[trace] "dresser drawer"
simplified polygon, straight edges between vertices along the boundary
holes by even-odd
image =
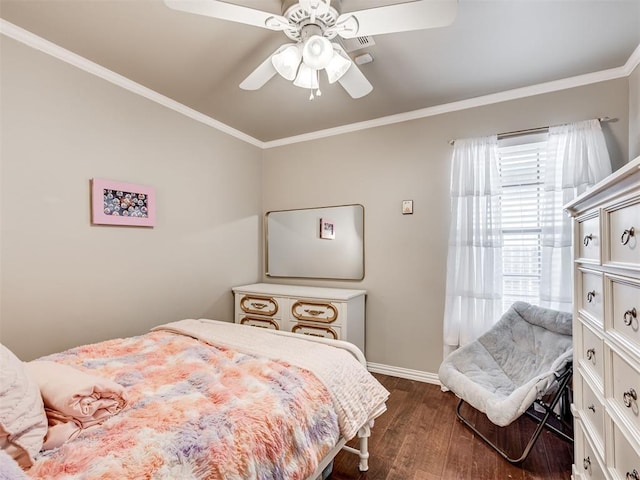
[[[608,219],[608,226],[609,260],[613,263],[640,270],[640,199],[636,199],[634,203],[612,210],[607,211]]]
[[[342,306],[338,303],[304,300],[296,300],[291,306],[291,313],[294,319],[306,322],[316,322],[326,324],[338,325],[342,322],[341,314]]]
[[[578,221],[578,236],[579,244],[577,245],[578,249],[578,258],[581,260],[585,260],[599,263],[600,259],[600,219],[599,215],[597,215]]]
[[[286,299],[270,296],[254,295],[250,294],[240,295],[239,304],[241,311],[247,314],[262,315],[272,317],[277,315],[281,310],[281,306],[286,306]]]
[[[339,340],[341,337],[340,332],[340,328],[333,326],[316,325],[312,325],[297,323],[292,325],[291,331],[294,333]]]
[[[640,187],[640,158],[639,156],[564,206],[565,211],[573,218],[573,267],[574,361],[575,365],[573,413],[575,432],[573,479],[640,480],[640,377]]]
[[[329,288],[265,283],[258,283],[233,287],[234,299],[234,319],[236,323],[242,323],[269,328],[277,328],[287,331],[294,329],[296,333],[329,338],[333,338],[352,343],[365,354],[365,308],[366,290]]]
[[[588,326],[581,322],[580,324],[581,332],[581,336],[582,343],[576,353],[579,364],[590,373],[594,380],[598,383],[600,394],[603,394],[604,378],[604,341]]]
[[[629,341],[635,348],[640,350],[640,339],[639,320],[638,315],[640,315],[640,282],[635,281],[615,276],[607,276],[607,282],[610,287],[611,297],[611,329],[617,334]]]
[[[602,274],[587,270],[579,269],[580,280],[579,299],[579,306],[583,313],[589,316],[600,325],[604,327],[603,320],[603,301],[604,303]]]
[[[604,458],[604,408],[598,396],[591,389],[587,381],[581,378],[582,388],[582,404],[580,407],[580,416],[588,430],[593,433],[593,439],[596,446],[601,457]]]
[[[279,322],[275,319],[266,317],[260,317],[250,316],[241,316],[237,323],[245,325],[276,330],[280,330],[280,326]]]
[[[575,458],[576,473],[579,473],[581,479],[590,480],[606,480],[598,454],[594,452],[586,437],[588,436],[581,428],[580,422],[576,422],[576,438],[575,445],[576,449]]]
[[[640,373],[628,363],[616,352],[612,350],[611,355],[612,385],[612,396],[611,400],[620,414],[625,417],[630,424],[634,425],[637,431],[640,432],[640,413],[639,409],[640,405]]]
[[[617,425],[613,424],[613,468],[617,474],[617,478],[628,480],[635,480],[640,478],[640,453],[634,449],[628,440],[619,429]]]

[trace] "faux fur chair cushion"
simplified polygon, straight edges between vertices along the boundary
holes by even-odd
[[[456,350],[445,359],[439,370],[439,377],[442,384],[468,403],[485,414],[497,426],[506,426],[523,414],[535,400],[543,397],[554,385],[555,373],[563,370],[572,357],[571,314],[534,306],[524,302],[515,302],[491,329],[475,341]]]

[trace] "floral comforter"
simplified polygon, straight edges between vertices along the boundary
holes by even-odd
[[[66,364],[116,381],[127,389],[129,407],[103,424],[83,431],[78,437],[57,449],[40,453],[35,464],[28,472],[29,477],[41,479],[226,479],[303,479],[315,472],[319,461],[337,442],[340,431],[328,391],[312,373],[288,364],[222,347],[207,345],[192,338],[165,331],[156,331],[145,335],[84,346],[41,358]]]

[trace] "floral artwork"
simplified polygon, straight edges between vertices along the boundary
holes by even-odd
[[[119,190],[103,189],[103,203],[105,215],[139,217],[148,217],[147,196],[142,193],[128,192]]]
[[[92,179],[91,184],[91,219],[93,224],[140,226],[155,226],[155,193],[153,188],[141,185],[131,184],[101,179]]]

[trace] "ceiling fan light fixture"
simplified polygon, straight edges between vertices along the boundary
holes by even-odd
[[[293,83],[294,85],[302,88],[311,89],[319,89],[318,77],[318,73],[316,69],[312,69],[303,62],[300,66],[298,73]]]
[[[295,79],[302,58],[299,46],[295,45],[290,45],[277,54],[272,56],[271,60],[274,67],[281,76],[290,81]]]
[[[305,41],[302,54],[303,62],[312,69],[317,70],[323,69],[328,65],[332,58],[334,53],[333,47],[330,41],[326,38],[320,35],[312,35]]]
[[[327,75],[329,83],[332,84],[339,80],[347,71],[351,67],[352,63],[350,59],[348,59],[341,55],[338,51],[334,51],[333,56],[329,63],[325,68]]]

